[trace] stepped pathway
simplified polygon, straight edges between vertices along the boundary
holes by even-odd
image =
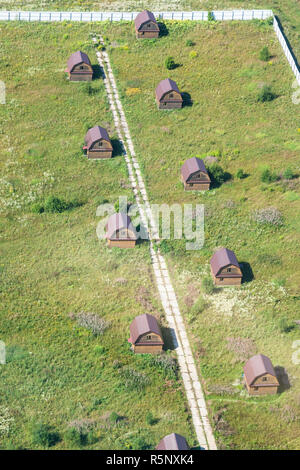
[[[96,52],[98,61],[102,71],[104,83],[118,136],[123,147],[123,151],[129,174],[129,178],[139,210],[141,220],[147,230],[149,235],[150,253],[157,286],[165,313],[166,319],[173,335],[174,346],[178,356],[178,361],[191,413],[194,426],[199,444],[203,449],[216,450],[216,444],[209,421],[205,400],[183,321],[165,260],[159,251],[154,249],[153,241],[159,239],[157,227],[154,220],[143,180],[126,119],[119,96],[109,57],[106,50]],[[93,37],[93,42],[104,45],[103,37]]]

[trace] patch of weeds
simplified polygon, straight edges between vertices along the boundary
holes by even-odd
[[[257,97],[257,101],[260,102],[268,102],[272,101],[276,98],[276,94],[272,91],[272,89],[270,85],[264,85],[260,91]]]
[[[97,336],[103,334],[106,329],[108,328],[109,324],[107,321],[100,317],[96,314],[88,312],[88,313],[84,312],[80,312],[80,313],[76,315],[76,318],[78,325],[91,331],[93,335]]]
[[[283,218],[281,213],[277,208],[273,207],[269,207],[267,208],[255,210],[253,214],[253,218],[257,223],[262,224],[268,224],[272,225],[279,226],[283,225]]]
[[[47,424],[41,423],[36,423],[32,426],[31,431],[32,441],[34,445],[40,446],[44,448],[48,448],[53,446],[57,444],[60,440],[60,436],[58,432],[54,431],[52,427]]]
[[[211,277],[204,277],[201,284],[202,288],[205,293],[210,295],[211,294],[214,292],[215,288],[214,283]]]
[[[267,46],[264,46],[260,51],[259,56],[260,60],[264,61],[266,62],[270,60],[271,56],[270,52]]]

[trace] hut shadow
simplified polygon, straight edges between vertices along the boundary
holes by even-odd
[[[159,22],[158,21],[159,31],[159,37],[161,37],[168,36],[169,32],[169,31],[165,23]]]
[[[282,393],[290,388],[290,384],[288,375],[284,367],[280,366],[275,366],[274,368],[277,378],[279,382],[278,393]]]
[[[111,143],[113,148],[112,157],[115,158],[113,157],[123,156],[125,152],[124,146],[123,145],[121,141],[117,139],[111,139]]]
[[[149,244],[149,235],[146,228],[142,222],[136,226],[136,230],[138,237],[137,242],[136,240],[136,245]]]
[[[243,285],[245,283],[251,282],[253,279],[254,281],[254,275],[251,267],[249,263],[247,262],[240,262],[240,268],[241,266],[243,276],[242,281]]]
[[[182,92],[181,95],[183,100],[183,104],[182,107],[191,107],[193,104],[193,100],[192,102],[191,95],[187,92]]]
[[[173,328],[163,327],[162,328],[162,333],[164,340],[164,350],[174,350],[178,347],[178,343],[175,331]]]
[[[92,64],[93,74],[93,81],[101,78],[105,78],[105,74],[103,68],[98,64],[94,64],[93,66]]]
[[[194,451],[201,450],[199,451],[206,450],[203,446],[202,448],[199,444],[199,446],[195,446],[190,448],[191,451]]]

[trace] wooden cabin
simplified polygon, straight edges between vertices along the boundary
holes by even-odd
[[[242,280],[242,273],[241,269],[234,252],[226,248],[222,248],[215,252],[210,261],[211,268],[211,272],[214,280],[215,285],[240,285]]]
[[[158,85],[155,92],[157,105],[159,109],[168,109],[181,108],[183,104],[183,100],[178,88],[176,82],[168,78],[161,81]]]
[[[160,327],[155,317],[151,315],[147,314],[143,314],[136,317],[132,322],[130,326],[130,338],[127,340],[132,344],[132,348],[135,353],[157,353],[161,352],[164,344]]]
[[[80,51],[77,51],[71,55],[67,63],[67,68],[65,71],[68,73],[70,81],[91,81],[93,77],[93,69],[90,61],[88,55]]]
[[[90,159],[104,159],[112,157],[113,148],[106,129],[99,126],[96,126],[88,130],[85,137],[85,141],[86,145],[82,148],[87,151],[87,157]]]
[[[149,10],[144,10],[137,15],[134,22],[135,26],[136,38],[158,38],[159,34],[159,27],[157,22],[152,12],[148,11]]]
[[[185,438],[179,434],[173,433],[164,437],[159,443],[156,448],[156,450],[188,450],[190,449]]]
[[[279,386],[279,382],[277,378],[271,361],[268,357],[260,354],[254,356],[249,359],[244,367],[244,382],[250,395],[255,395],[276,394]]]
[[[181,168],[181,178],[184,185],[184,190],[209,190],[211,181],[205,166],[204,161],[196,157],[194,157],[185,161],[185,162]]]
[[[108,247],[132,248],[136,245],[137,237],[136,231],[132,224],[130,217],[124,213],[115,213],[109,217],[108,221],[106,225],[106,237],[108,241]]]

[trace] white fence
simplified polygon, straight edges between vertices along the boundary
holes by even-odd
[[[138,12],[64,12],[28,11],[0,11],[0,21],[43,21],[47,22],[66,21],[89,22],[108,21],[120,21],[124,20],[130,21],[134,20]],[[216,10],[212,12],[215,19],[220,21],[233,20],[241,20],[266,19],[270,17],[274,17],[274,29],[288,61],[297,80],[300,86],[300,72],[289,47],[276,19],[273,14],[272,10],[242,10],[220,11]],[[154,12],[156,18],[167,20],[193,20],[208,21],[208,11],[195,11],[189,12],[177,11],[175,12]]]
[[[81,21],[85,22],[110,21],[120,21],[124,20],[133,21],[139,12],[64,12],[28,11],[0,11],[0,21],[45,21],[49,22],[56,21]],[[273,16],[272,10],[234,10],[230,11],[212,11],[216,20],[241,20],[266,19]],[[193,11],[189,12],[177,11],[175,12],[154,12],[156,18],[164,19],[185,20],[199,20],[208,21],[208,11]]]
[[[277,19],[274,17],[274,24],[273,22],[275,32],[289,63],[294,74],[298,82],[298,83],[300,87],[300,72],[289,47],[283,34],[278,23]]]

